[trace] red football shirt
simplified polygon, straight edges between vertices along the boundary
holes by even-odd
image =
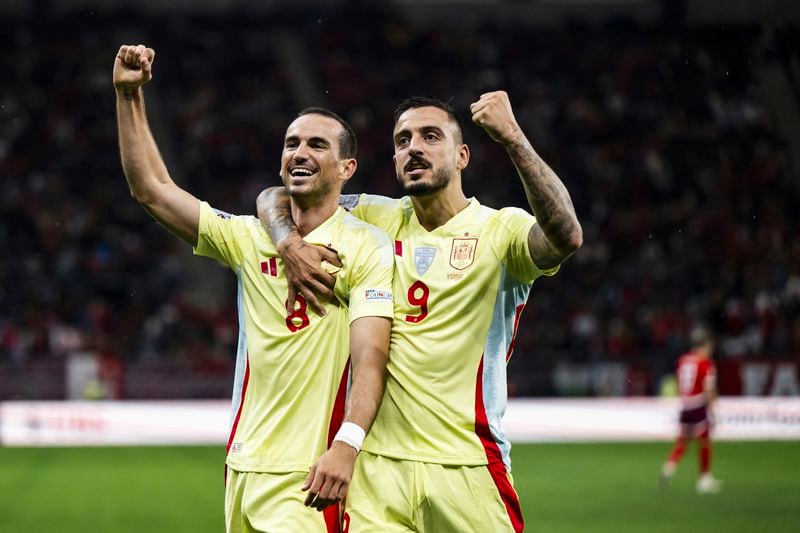
[[[705,393],[706,389],[713,389],[715,385],[716,373],[715,365],[711,359],[699,357],[691,352],[679,357],[677,368],[678,391],[684,409],[692,409],[705,406],[707,402]]]

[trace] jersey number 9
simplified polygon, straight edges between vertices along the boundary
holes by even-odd
[[[407,294],[407,300],[411,305],[420,307],[420,313],[416,315],[406,315],[405,321],[413,323],[418,323],[425,319],[428,315],[428,302],[430,291],[429,287],[419,280],[416,280],[409,288]]]

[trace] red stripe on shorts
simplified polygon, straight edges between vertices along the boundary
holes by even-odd
[[[343,371],[338,390],[335,398],[330,420],[327,442],[329,448],[333,440],[341,425],[344,417],[349,369],[349,359]],[[327,533],[340,533],[341,529],[341,513],[340,504],[337,503],[326,508],[323,512]]]
[[[400,256],[402,257],[403,253],[402,241],[398,240],[395,240],[395,255]]]
[[[483,399],[482,379],[483,373],[483,355],[481,359],[477,376],[475,404],[475,430],[484,448],[488,461],[487,467],[505,506],[510,520],[515,533],[521,533],[525,527],[518,496],[508,477],[501,453],[491,433]],[[521,310],[519,308],[517,316]]]

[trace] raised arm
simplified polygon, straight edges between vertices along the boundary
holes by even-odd
[[[312,466],[303,489],[309,492],[305,504],[319,510],[323,509],[345,497],[353,471],[355,459],[360,448],[360,442],[371,426],[376,414],[383,395],[385,383],[385,370],[388,358],[391,324],[391,319],[382,317],[361,317],[352,322],[350,326],[351,361],[352,365],[352,381],[343,425],[328,451]]]
[[[118,52],[113,69],[113,81],[116,92],[117,121],[122,165],[132,195],[150,215],[172,232],[193,246],[197,246],[200,209],[200,203],[195,197],[177,186],[170,177],[148,125],[142,86],[152,79],[152,65],[155,54],[153,50],[142,45],[134,46],[123,45]]]
[[[300,293],[320,316],[325,314],[324,307],[317,296],[330,300],[334,299],[333,289],[336,280],[330,272],[334,272],[343,265],[335,251],[322,246],[312,245],[303,240],[291,216],[290,199],[285,187],[279,186],[266,189],[259,194],[256,201],[259,220],[275,244],[283,262],[289,288],[287,303],[287,309],[293,309],[296,294]],[[323,266],[323,261],[332,266],[326,265],[328,272]]]
[[[582,231],[567,189],[555,173],[534,150],[515,119],[507,93],[502,90],[481,95],[480,99],[471,105],[472,119],[474,123],[484,128],[492,138],[504,146],[516,168],[524,186],[529,205],[537,219],[528,236],[529,246],[533,261],[540,269],[548,269],[559,265],[582,245]]]

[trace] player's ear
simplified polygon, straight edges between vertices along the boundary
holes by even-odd
[[[342,177],[345,182],[350,179],[355,172],[357,168],[357,160],[353,158],[347,158],[340,161],[341,167],[341,173]]]
[[[461,143],[457,148],[457,161],[456,165],[458,170],[463,170],[468,166],[470,159],[470,151],[468,145]]]

